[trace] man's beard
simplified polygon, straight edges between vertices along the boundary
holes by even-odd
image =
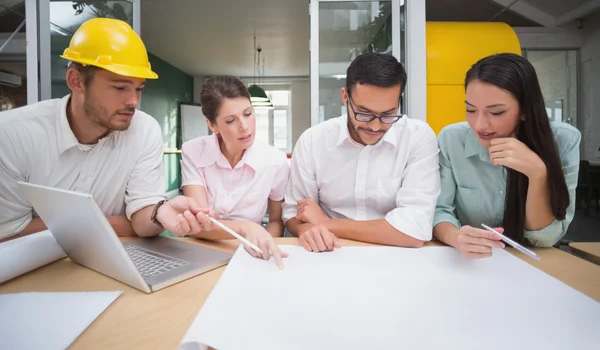
[[[368,131],[373,132],[373,130],[365,128],[356,127],[351,121],[350,118],[351,118],[348,114],[348,118],[347,122],[349,131],[350,134],[355,136],[359,141],[359,143],[363,145],[367,145],[367,144],[362,138],[359,132],[360,129]],[[381,137],[377,140],[379,141],[385,132],[381,132]]]
[[[95,124],[103,127],[109,130],[115,130],[120,131],[127,130],[130,124],[131,123],[111,123],[112,117],[118,113],[111,114],[107,109],[96,104],[94,99],[86,93],[86,97],[83,106],[84,111],[89,119]],[[125,112],[130,113],[134,113],[136,108],[128,108]],[[103,116],[110,116],[107,118],[103,118]]]

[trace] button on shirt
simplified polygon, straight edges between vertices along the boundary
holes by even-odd
[[[432,236],[432,223],[436,202],[440,189],[438,157],[438,147],[435,135],[429,125],[421,121],[404,117],[392,126],[377,144],[364,146],[353,141],[349,135],[346,115],[320,123],[304,132],[297,142],[292,156],[290,179],[286,191],[283,215],[285,221],[296,216],[297,210],[297,201],[308,198],[317,201],[328,216],[335,219],[344,218],[355,220],[367,220],[384,219],[396,229],[408,235],[421,240],[430,240]]]
[[[106,216],[126,215],[129,220],[134,213],[165,198],[165,185],[163,169],[163,142],[161,129],[155,119],[139,110],[135,112],[130,127],[125,131],[112,131],[95,145],[85,145],[79,144],[69,125],[66,113],[69,96],[59,99],[48,100],[27,106],[0,113],[0,239],[21,232],[31,221],[34,211],[19,189],[17,182],[21,181],[91,194],[99,207]]]
[[[224,219],[261,223],[267,210],[268,200],[282,201],[289,175],[289,167],[285,153],[273,147],[256,140],[250,148],[246,150],[241,160],[233,168],[220,150],[218,138],[214,134],[195,138],[185,143],[182,147],[182,186],[193,185],[205,187],[209,207]]]
[[[488,150],[482,147],[466,122],[446,126],[438,136],[440,151],[440,166],[442,189],[435,212],[434,226],[441,222],[448,222],[459,228],[464,224],[480,228],[482,223],[494,227],[501,227],[503,220],[507,174],[506,168],[491,164]],[[579,150],[581,135],[577,129],[565,123],[552,123],[551,128],[557,145],[570,198],[570,204],[567,209],[565,220],[555,220],[549,226],[537,231],[525,230],[525,236],[534,246],[551,246],[560,240],[566,233],[568,227],[573,218],[575,209],[575,192],[577,184],[580,155]]]

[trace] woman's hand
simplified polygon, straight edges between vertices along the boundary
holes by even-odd
[[[492,256],[492,248],[503,248],[506,246],[500,241],[501,236],[493,232],[468,226],[462,226],[459,231],[459,234],[457,238],[457,248],[462,254],[464,256],[471,259],[484,258]],[[503,232],[503,228],[495,228],[495,230],[501,233]]]
[[[491,140],[489,149],[490,159],[495,166],[504,166],[522,173],[531,179],[534,178],[538,178],[546,175],[546,166],[540,157],[523,143],[515,138],[497,138]]]
[[[280,250],[280,248],[276,245],[274,240],[270,233],[265,230],[262,226],[253,222],[247,222],[242,225],[241,234],[249,241],[261,249],[263,254],[257,252],[250,247],[244,246],[245,250],[254,257],[269,260],[272,254],[275,259],[276,264],[281,270],[283,267],[283,262],[282,258],[288,257],[288,254]]]

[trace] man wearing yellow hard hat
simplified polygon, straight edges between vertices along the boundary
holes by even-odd
[[[139,37],[127,23],[115,19],[96,18],[83,23],[73,36],[69,46],[61,56],[69,61],[65,80],[72,94],[60,99],[48,100],[0,113],[0,241],[25,235],[47,229],[41,219],[33,215],[32,207],[19,191],[18,182],[23,181],[91,194],[119,236],[156,236],[165,229],[182,235],[200,232],[196,215],[209,212],[199,207],[193,200],[180,196],[165,202],[165,182],[163,172],[163,143],[162,132],[156,120],[137,109],[146,79],[159,78],[151,69],[145,46]]]

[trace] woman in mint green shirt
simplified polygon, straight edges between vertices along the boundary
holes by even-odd
[[[552,246],[564,236],[573,217],[575,206],[575,193],[579,168],[580,132],[569,124],[550,122],[546,112],[543,98],[534,68],[526,59],[514,54],[499,54],[480,59],[467,73],[465,81],[466,97],[466,122],[451,125],[444,128],[438,136],[440,151],[441,192],[436,206],[433,234],[437,239],[460,250],[468,258],[479,258],[491,256],[493,247],[505,247],[498,235],[482,229],[481,223],[497,228],[506,235],[520,242],[540,247]]]

